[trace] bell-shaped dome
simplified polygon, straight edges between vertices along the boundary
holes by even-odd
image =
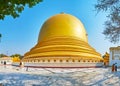
[[[101,56],[98,52],[96,52],[94,48],[91,47],[88,43],[87,35],[84,27],[82,23],[75,17],[69,14],[58,14],[54,16],[53,16],[46,21],[43,25],[40,32],[38,39],[38,43],[28,52],[25,55],[23,59],[23,61],[28,62],[36,61],[36,60],[41,63],[44,62],[48,63],[45,65],[50,66],[54,66],[50,63],[55,63],[54,67],[55,66],[58,67],[65,66],[65,65],[58,62],[66,61],[66,66],[71,66],[72,65],[68,65],[72,62],[78,62],[83,61],[83,62],[87,61],[91,63],[91,62],[95,62],[97,63],[102,61],[100,60],[103,60]],[[77,66],[79,67],[80,65],[78,64]],[[76,67],[75,65],[72,66]],[[41,65],[43,65],[42,63]],[[51,64],[48,64],[49,63]]]
[[[54,16],[53,16],[46,21],[43,25],[40,32],[39,36],[38,41],[41,41],[55,37],[73,37],[78,38],[86,42],[88,41],[86,32],[83,25],[80,20],[79,20],[75,17],[69,14],[67,14],[61,13],[63,14],[58,14]]]

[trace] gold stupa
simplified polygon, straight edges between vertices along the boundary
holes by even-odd
[[[46,67],[80,67],[82,62],[83,63],[87,64],[89,65],[87,66],[91,66],[89,64],[91,64],[95,63],[94,66],[98,66],[95,64],[101,64],[103,59],[99,53],[95,51],[95,49],[91,47],[88,43],[88,39],[86,31],[83,25],[80,20],[79,20],[75,17],[69,14],[67,14],[61,13],[63,14],[58,14],[54,16],[53,16],[46,21],[45,22],[42,27],[40,33],[39,32],[38,42],[30,51],[25,54],[23,60],[26,64],[33,65],[37,64],[37,66]],[[83,64],[81,65],[85,66]]]

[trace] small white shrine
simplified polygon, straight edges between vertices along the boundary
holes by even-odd
[[[1,57],[0,60],[0,64],[12,64],[12,58],[10,57]]]
[[[120,46],[116,47],[110,47],[110,58],[109,65],[111,66],[113,64],[117,63],[117,66],[120,66]]]

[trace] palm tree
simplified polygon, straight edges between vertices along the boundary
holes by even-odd
[[[2,33],[1,35],[0,33],[0,43],[1,41]]]

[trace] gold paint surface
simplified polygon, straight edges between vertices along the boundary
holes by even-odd
[[[53,16],[46,21],[43,25],[40,32],[39,36],[38,41],[42,41],[53,37],[58,37],[62,36],[71,37],[75,37],[79,38],[84,41],[87,42],[88,40],[87,41],[87,37],[86,33],[87,34],[85,30],[83,25],[80,20],[79,20],[75,17],[69,14],[58,14],[54,16]]]

